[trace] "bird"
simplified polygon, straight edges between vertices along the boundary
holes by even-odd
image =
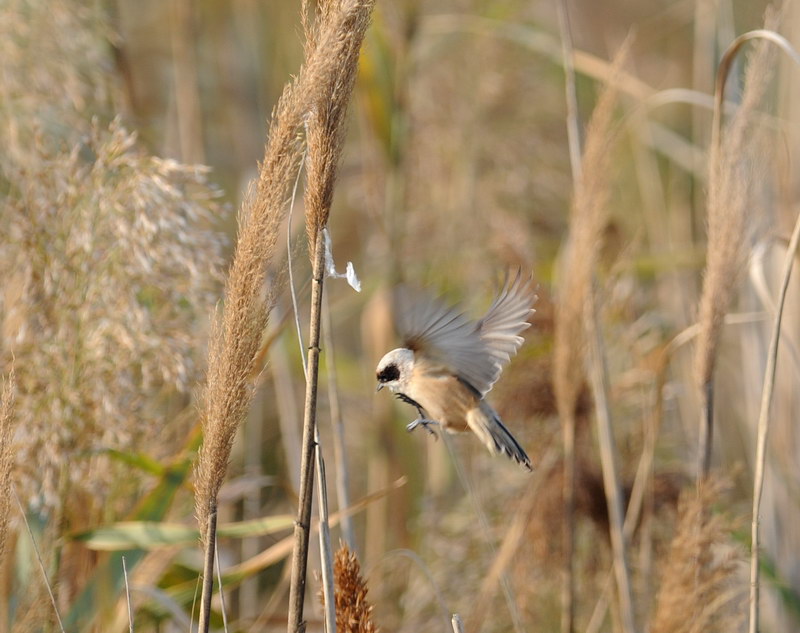
[[[531,325],[528,320],[534,311],[533,306],[537,298],[532,280],[518,271],[515,276],[508,275],[500,291],[484,316],[475,322],[456,307],[447,306],[442,300],[404,286],[398,287],[395,294],[394,322],[404,346],[391,350],[382,357],[376,368],[377,392],[386,387],[400,400],[417,408],[418,417],[406,426],[409,432],[420,426],[435,434],[429,426],[436,425],[450,433],[472,431],[492,454],[504,454],[527,469],[532,470],[531,460],[504,424],[496,411],[485,399],[507,364],[524,341],[520,334]]]

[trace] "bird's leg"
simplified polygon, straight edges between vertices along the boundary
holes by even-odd
[[[422,426],[428,433],[436,437],[436,434],[434,430],[429,427],[433,426],[437,426],[440,424],[437,422],[432,420],[421,418],[417,418],[406,426],[407,431],[410,432],[417,428],[418,426]]]
[[[425,418],[422,408],[417,406],[418,418],[409,423],[406,428],[408,432],[411,432],[419,426],[421,426],[430,434],[436,437],[436,433],[429,426],[439,426],[438,422]]]

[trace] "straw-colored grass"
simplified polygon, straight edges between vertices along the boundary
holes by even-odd
[[[13,440],[15,423],[14,408],[15,391],[16,387],[13,367],[2,383],[2,390],[0,394],[0,563],[2,563],[9,529],[9,522],[11,510],[12,486],[12,477],[14,462]]]
[[[260,2],[85,3],[78,0],[9,0],[0,4],[0,271],[0,372],[14,367],[15,388],[0,397],[0,631],[58,630],[56,613],[71,631],[197,629],[196,581],[198,556],[190,515],[200,517],[208,563],[225,587],[225,601],[205,583],[203,623],[243,632],[295,628],[352,630],[445,631],[557,630],[563,612],[572,631],[689,631],[742,630],[748,584],[754,592],[752,627],[796,630],[796,537],[795,432],[784,424],[796,409],[796,287],[774,275],[777,251],[764,258],[762,290],[786,298],[783,329],[775,331],[764,370],[765,324],[781,300],[753,303],[747,279],[738,279],[754,230],[795,207],[791,117],[781,115],[795,95],[791,70],[764,89],[764,62],[731,54],[748,85],[736,90],[733,71],[709,173],[706,136],[714,107],[710,88],[716,54],[760,22],[761,2],[697,3],[607,1],[601,13],[579,3],[519,0],[397,1],[379,3],[365,35],[367,0]],[[540,468],[526,478],[459,435],[446,444],[404,430],[408,408],[374,396],[374,364],[391,346],[391,303],[378,297],[396,278],[409,278],[481,304],[486,279],[518,266],[534,271],[542,298],[524,345],[493,392],[495,404]],[[695,466],[696,386],[715,384],[720,424],[713,453],[720,472],[756,457],[751,581],[745,575],[724,514],[750,504],[749,470],[742,470],[731,492],[687,493],[676,524],[677,497]],[[364,499],[351,509],[350,554],[340,555],[326,611],[296,604],[318,590],[316,571],[326,554],[323,465],[344,493],[326,521],[336,540],[345,498]],[[361,295],[323,277],[320,231],[329,224],[336,260],[353,261],[364,284]],[[283,271],[291,256],[306,366],[295,349]],[[302,179],[294,211],[305,214],[305,240],[285,228],[290,191]],[[637,34],[624,70],[607,59],[631,26]],[[572,602],[560,610],[564,553],[570,561]],[[10,471],[24,511],[3,509]],[[290,581],[291,548],[299,533],[305,563]],[[383,497],[373,491],[403,475],[410,484]],[[751,422],[765,375],[757,447]],[[100,548],[124,548],[131,612],[129,617],[120,553]],[[772,30],[747,35],[790,48]],[[331,388],[318,387],[316,364],[331,372]],[[200,406],[191,400],[211,354]],[[248,199],[238,193],[262,156]],[[708,191],[710,253],[701,225]],[[173,157],[207,159],[209,168],[178,164]],[[280,349],[293,350],[282,363],[265,363]],[[318,340],[321,299],[330,307]],[[686,343],[702,332],[694,360]],[[222,256],[231,257],[225,295]],[[448,445],[463,458],[454,472]],[[208,529],[212,516],[219,524],[219,542]],[[209,320],[218,305],[209,351]],[[602,421],[599,448],[592,418]],[[31,543],[40,549],[46,583]],[[593,296],[599,317],[586,313]],[[556,5],[562,12],[561,50]],[[227,251],[220,230],[232,233]]]
[[[96,8],[70,1],[13,0],[0,6],[0,38],[5,43],[3,71],[0,75],[0,221],[3,237],[0,266],[3,270],[1,352],[4,364],[16,357],[19,493],[24,503],[65,513],[63,526],[87,521],[108,509],[107,500],[120,491],[120,509],[127,505],[132,483],[99,447],[148,452],[159,460],[175,448],[155,439],[187,431],[167,422],[157,400],[184,404],[202,373],[198,339],[203,339],[208,312],[218,295],[223,237],[216,229],[220,191],[208,183],[208,169],[153,156],[114,112],[116,94],[110,76],[109,27]],[[76,501],[83,495],[92,500],[87,508]]]
[[[586,307],[592,288],[593,278],[603,240],[603,233],[609,218],[608,205],[611,193],[612,158],[616,134],[613,119],[617,101],[616,77],[627,55],[627,46],[618,53],[609,83],[597,103],[587,127],[585,147],[580,161],[575,161],[578,180],[575,184],[570,219],[570,228],[563,254],[563,261],[559,273],[561,285],[555,314],[553,381],[557,407],[564,434],[564,497],[565,515],[563,543],[565,561],[563,599],[562,633],[571,633],[574,627],[574,573],[572,560],[574,549],[574,515],[576,407],[585,381],[585,357],[587,340],[585,327]]]
[[[695,346],[695,377],[701,393],[702,411],[700,439],[698,477],[707,477],[710,468],[713,430],[713,376],[724,318],[733,299],[745,258],[749,252],[748,242],[756,220],[753,194],[761,177],[758,157],[754,153],[758,146],[754,139],[753,119],[772,75],[774,49],[765,42],[759,42],[748,59],[741,102],[733,118],[710,149],[707,207],[708,241],[703,287],[698,310],[699,332]],[[773,29],[777,26],[778,13],[772,12],[767,15],[764,28]]]
[[[209,352],[209,363],[202,418],[204,437],[196,472],[196,509],[206,549],[206,581],[209,592],[217,495],[224,479],[235,434],[251,403],[254,387],[251,376],[272,306],[264,285],[266,271],[275,254],[280,227],[287,214],[286,198],[301,155],[300,128],[305,125],[308,148],[308,180],[306,209],[316,294],[321,293],[323,267],[321,230],[327,220],[331,202],[335,172],[341,150],[344,116],[352,87],[360,47],[372,7],[372,2],[323,2],[316,22],[311,27],[305,17],[308,35],[307,58],[296,79],[287,85],[276,107],[255,191],[241,210],[238,238],[225,290],[225,302],[221,316],[215,318]],[[313,341],[308,370],[312,402],[307,394],[300,496],[303,519],[297,523],[304,535],[304,548],[307,553],[312,479],[313,416],[316,409],[316,366],[312,368],[312,357],[318,357],[318,341]],[[210,595],[205,591],[201,613],[206,627]],[[292,600],[302,618],[302,595]],[[292,573],[305,575],[305,556],[301,568]],[[319,324],[319,306],[311,320]],[[292,595],[298,590],[293,582]]]
[[[375,0],[360,0],[353,2],[330,0],[321,4],[317,20],[313,26],[309,25],[308,8],[304,12],[304,24],[307,36],[306,54],[314,54],[320,47],[327,30],[336,25],[339,30],[335,35],[342,44],[330,52],[335,56],[333,73],[321,79],[327,82],[320,86],[319,98],[312,102],[305,122],[307,143],[305,207],[307,235],[312,266],[312,284],[309,335],[309,348],[305,374],[306,382],[298,512],[295,528],[295,544],[292,559],[289,611],[289,631],[302,631],[305,584],[309,543],[314,471],[317,467],[320,516],[322,571],[325,594],[330,601],[333,595],[332,556],[327,528],[327,494],[317,420],[317,410],[323,292],[325,269],[325,242],[323,235],[330,213],[337,170],[344,138],[346,114],[353,88],[361,47],[370,19]],[[333,614],[329,609],[326,613],[326,627],[333,628]]]
[[[737,566],[741,559],[741,553],[731,542],[731,524],[723,515],[709,513],[709,507],[719,499],[722,488],[720,482],[706,481],[698,490],[690,489],[685,492],[680,500],[678,525],[660,572],[661,582],[655,610],[649,629],[652,633],[690,633],[735,631],[744,621],[745,611],[742,607],[746,594],[746,587],[738,581]]]
[[[225,301],[220,313],[215,317],[209,352],[207,386],[204,393],[202,413],[204,440],[199,456],[196,477],[196,502],[199,525],[205,526],[214,500],[224,479],[235,434],[247,411],[253,395],[252,375],[257,352],[271,311],[271,296],[264,284],[266,272],[275,254],[281,225],[288,210],[286,199],[301,156],[300,131],[306,117],[321,103],[320,96],[332,83],[340,67],[342,51],[347,50],[350,43],[345,35],[348,31],[352,8],[348,11],[335,12],[317,36],[317,43],[296,78],[286,86],[274,111],[264,158],[254,190],[240,210],[237,242],[225,289]]]

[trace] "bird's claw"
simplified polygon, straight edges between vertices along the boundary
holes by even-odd
[[[434,426],[438,426],[438,422],[420,417],[419,417],[407,425],[406,428],[408,432],[412,432],[414,430],[419,426],[421,426],[430,434],[436,437],[435,431],[429,427]]]

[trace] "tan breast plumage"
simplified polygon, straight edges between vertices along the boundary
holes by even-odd
[[[479,405],[480,399],[469,387],[445,369],[435,365],[418,356],[415,360],[414,368],[407,395],[420,404],[425,410],[429,417],[451,431],[464,431],[468,430],[466,419],[467,412]]]

